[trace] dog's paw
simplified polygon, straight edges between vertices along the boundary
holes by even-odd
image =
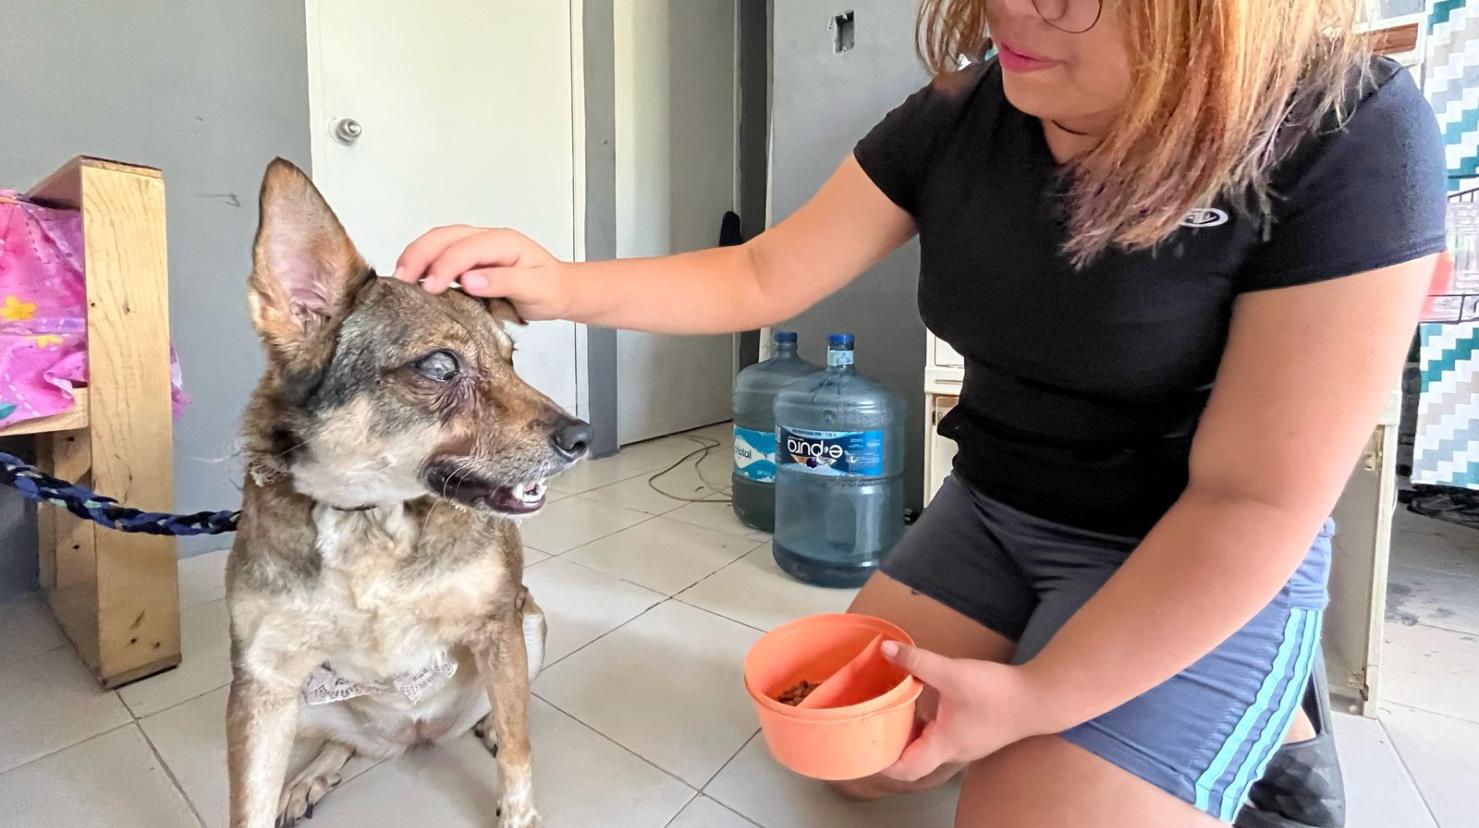
[[[492,756],[496,758],[499,750],[495,731],[490,714],[479,721],[473,728],[474,735],[480,739]]]
[[[311,819],[316,805],[328,792],[341,783],[342,777],[338,772],[326,773],[307,773],[301,773],[285,787],[280,799],[278,818],[276,822],[277,828],[288,828],[305,819]]]
[[[510,778],[503,780],[503,788],[501,792],[498,813],[498,828],[540,828],[542,823],[535,807],[531,782],[526,767],[524,773],[510,773]]]
[[[542,828],[542,821],[536,810],[532,806],[521,809],[511,809],[506,805],[499,810],[497,828]]]

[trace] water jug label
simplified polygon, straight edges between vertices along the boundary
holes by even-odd
[[[793,466],[808,473],[827,476],[864,477],[881,476],[884,472],[884,432],[880,430],[852,432],[820,431],[779,427],[777,431],[779,466]]]
[[[736,425],[734,429],[734,468],[743,477],[756,482],[773,483],[776,475],[776,433],[744,428]]]
[[[854,365],[854,352],[850,350],[838,349],[828,350],[828,363],[829,367],[841,367]]]

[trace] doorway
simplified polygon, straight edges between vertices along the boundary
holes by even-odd
[[[621,257],[654,256],[715,246],[724,213],[741,209],[742,191],[741,136],[740,0],[615,0],[613,8],[616,165],[616,254]],[[623,331],[617,334],[618,441],[623,445],[729,420],[736,342],[733,336],[669,336]]]

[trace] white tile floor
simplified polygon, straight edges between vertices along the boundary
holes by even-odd
[[[529,585],[551,618],[547,670],[534,684],[533,728],[537,797],[548,826],[662,828],[949,826],[954,790],[868,805],[849,802],[780,769],[765,752],[740,681],[740,657],[760,632],[798,615],[843,609],[851,594],[805,587],[780,575],[770,558],[766,537],[737,524],[725,503],[683,503],[652,492],[646,480],[699,445],[682,436],[637,446],[610,460],[586,464],[557,482],[559,499],[527,527]],[[35,597],[0,607],[0,824],[21,827],[226,825],[224,710],[228,673],[222,587],[223,553],[184,560],[181,569],[185,662],[177,670],[107,694],[96,689]],[[1382,720],[1341,717],[1336,727],[1350,794],[1351,828],[1472,827],[1479,776],[1479,533],[1402,514],[1394,558]],[[471,736],[451,744],[378,764],[357,759],[346,770],[346,782],[317,809],[316,826],[491,825],[493,761]],[[728,475],[727,427],[702,431],[725,445],[700,463],[683,465],[657,482],[664,491],[700,501],[717,497]]]

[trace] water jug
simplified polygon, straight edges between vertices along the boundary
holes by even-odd
[[[748,526],[767,532],[774,530],[774,496],[776,431],[773,416],[773,404],[777,392],[788,383],[820,371],[820,367],[801,359],[797,354],[798,338],[795,332],[777,331],[774,336],[774,355],[771,359],[745,368],[736,377],[733,394],[734,438],[734,460],[732,476],[732,504],[735,515]]]
[[[782,570],[802,581],[822,586],[851,587],[862,585],[902,534],[906,409],[902,396],[854,370],[854,337],[848,333],[829,336],[828,368],[824,372],[788,385],[776,398],[774,409],[777,432],[776,516],[773,555]]]

